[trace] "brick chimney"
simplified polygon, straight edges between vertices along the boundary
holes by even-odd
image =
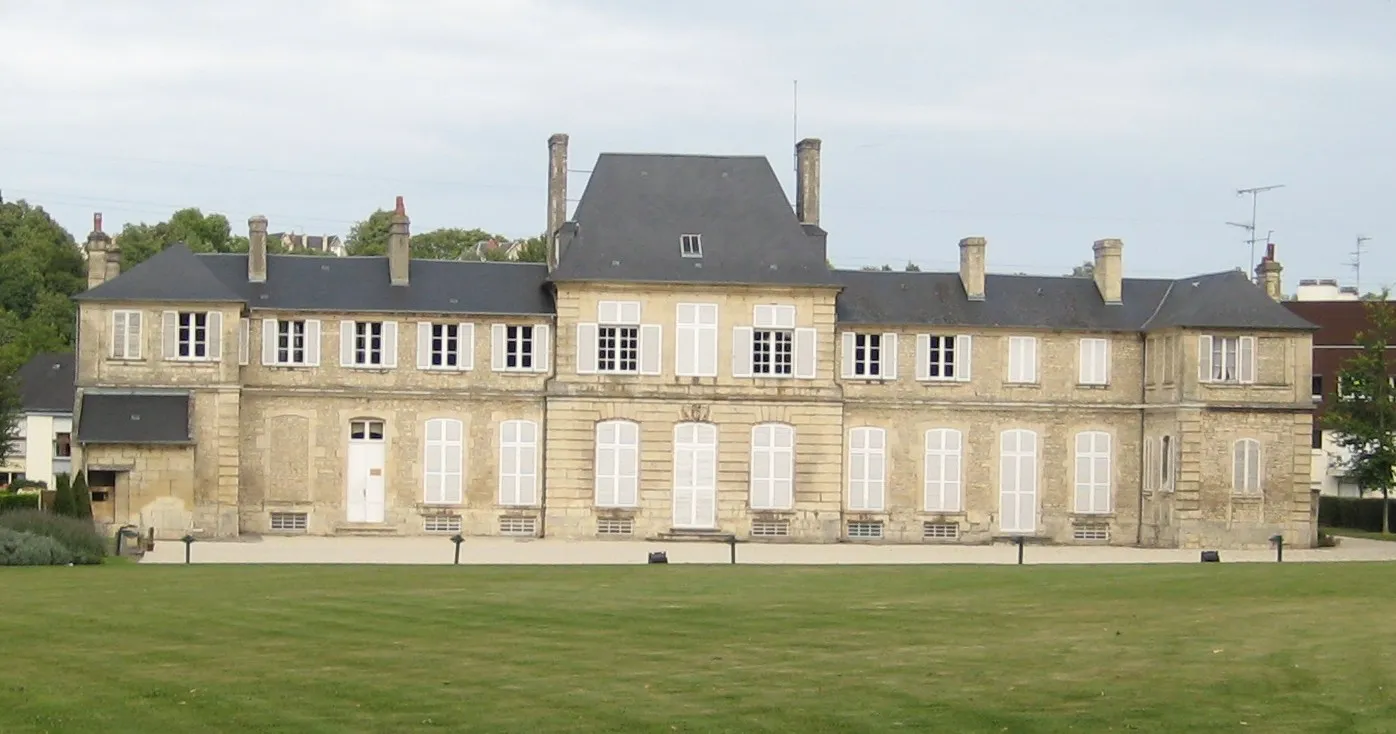
[[[983,301],[985,297],[985,262],[986,240],[982,237],[968,237],[960,240],[960,277],[969,301]]]
[[[545,240],[549,249],[548,259],[550,270],[556,267],[562,255],[558,232],[567,219],[567,159],[569,139],[568,134],[558,133],[549,137],[548,142],[549,160],[548,169],[547,214]]]
[[[112,239],[102,231],[102,213],[93,213],[93,229],[87,239],[85,246],[87,257],[87,288],[91,289],[116,276],[112,272],[119,273],[119,251],[113,245]]]
[[[409,282],[410,260],[410,221],[405,212],[404,198],[397,195],[394,212],[391,217],[389,233],[388,253],[390,272],[391,286],[407,286]]]
[[[268,219],[262,215],[255,215],[248,220],[249,231],[248,270],[248,281],[254,283],[265,283],[267,276],[267,237]]]
[[[796,144],[797,167],[796,213],[798,220],[803,224],[819,225],[820,215],[820,159],[822,143],[819,138],[804,138]]]
[[[1093,276],[1103,301],[1109,305],[1118,305],[1122,303],[1122,241],[1118,239],[1104,239],[1095,241],[1093,248],[1094,255]]]
[[[1283,301],[1281,274],[1283,269],[1275,259],[1275,247],[1274,243],[1268,243],[1264,257],[1256,268],[1256,282],[1263,287],[1267,296],[1276,301]]]

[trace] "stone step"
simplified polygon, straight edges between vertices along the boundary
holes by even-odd
[[[383,536],[394,536],[399,533],[396,527],[383,524],[361,523],[340,523],[335,526],[335,536],[368,536],[372,537]]]

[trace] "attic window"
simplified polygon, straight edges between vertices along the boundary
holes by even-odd
[[[698,258],[702,257],[701,246],[701,235],[697,234],[682,234],[680,238],[681,250],[681,255],[684,257]]]

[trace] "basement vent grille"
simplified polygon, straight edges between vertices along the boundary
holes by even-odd
[[[790,534],[790,523],[787,521],[752,521],[751,532],[751,537],[788,537]]]
[[[945,523],[923,522],[923,539],[928,540],[956,540],[959,536],[959,525],[954,523]]]
[[[634,523],[632,519],[616,519],[604,518],[597,521],[597,535],[628,536],[633,534],[633,529]]]
[[[460,515],[426,515],[423,518],[425,532],[434,533],[459,532],[462,527],[462,519]]]
[[[1100,525],[1093,525],[1089,526],[1078,526],[1074,528],[1073,535],[1074,540],[1079,541],[1108,542],[1110,537],[1108,526]]]
[[[499,520],[499,535],[514,536],[532,536],[536,535],[536,518],[522,517],[501,517]]]
[[[847,526],[847,537],[850,539],[879,539],[883,538],[883,523],[879,521],[850,521]]]
[[[308,513],[271,512],[270,517],[270,530],[275,531],[294,532],[292,531],[306,531],[308,524]]]

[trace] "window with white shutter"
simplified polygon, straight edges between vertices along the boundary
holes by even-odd
[[[1250,384],[1256,381],[1255,344],[1255,337],[1243,336],[1228,336],[1204,335],[1199,337],[1199,379],[1203,382],[1213,383]]]
[[[921,381],[968,381],[970,377],[971,335],[935,334],[918,334],[916,344],[916,378]]]
[[[217,312],[182,312],[165,312],[164,319],[166,331],[164,338],[166,349],[165,359],[187,361],[211,361],[218,360],[221,354],[222,326],[222,314]]]
[[[1037,459],[1037,436],[1032,430],[1012,429],[1001,433],[1000,450],[1000,530],[1010,533],[1030,533],[1036,530]]]
[[[717,377],[718,327],[718,305],[714,303],[681,303],[676,306],[675,368],[677,376],[704,377]]]
[[[142,342],[143,338],[142,315],[141,311],[127,310],[112,311],[111,358],[117,360],[142,360]]]
[[[815,329],[796,329],[796,308],[792,305],[759,305],[754,308],[753,325],[750,331],[749,362],[748,374],[757,377],[793,377],[814,378],[816,356]],[[734,345],[734,362],[739,351]]]
[[[794,429],[791,425],[773,423],[755,425],[752,431],[751,450],[750,489],[749,499],[751,510],[785,510],[793,507]]]
[[[1104,338],[1081,338],[1079,345],[1079,384],[1086,385],[1100,386],[1107,385],[1109,381],[1109,340]]]
[[[886,434],[884,429],[873,427],[852,428],[849,434],[849,490],[848,505],[850,510],[867,511],[881,511],[884,507]]]
[[[544,372],[548,370],[549,329],[548,325],[506,324],[493,324],[491,330],[492,356],[492,367],[493,371],[514,372]]]
[[[954,429],[940,428],[928,430],[925,437],[925,475],[924,502],[926,510],[932,512],[958,512],[961,508],[962,433]]]
[[[262,323],[262,332],[263,364],[270,366],[318,366],[319,358],[320,324],[318,320],[282,319],[265,319]],[[353,341],[352,335],[350,347]]]
[[[1247,438],[1236,441],[1233,445],[1232,457],[1233,465],[1232,471],[1233,475],[1232,491],[1241,494],[1261,492],[1262,487],[1261,445],[1258,440]]]
[[[463,500],[462,484],[463,470],[463,422],[453,419],[432,419],[425,422],[424,479],[424,501],[428,504],[460,504]]]
[[[1009,365],[1007,381],[1011,383],[1037,383],[1037,356],[1036,351],[1037,341],[1036,337],[1024,336],[1010,336],[1009,341]]]
[[[640,322],[641,310],[639,302],[619,301],[600,301],[598,305],[598,316],[596,330],[596,370],[602,373],[636,374],[640,372],[641,352],[641,327]],[[584,344],[578,344],[579,349],[586,348]]]
[[[538,424],[532,421],[520,420],[510,420],[500,423],[499,503],[508,506],[532,506],[537,504],[538,454]]]
[[[1096,430],[1077,433],[1075,440],[1075,512],[1083,514],[1098,514],[1111,512],[1111,435]]]
[[[462,371],[472,369],[474,332],[472,324],[449,322],[418,322],[417,327],[417,363],[419,369],[428,370]]]
[[[387,321],[347,321],[340,335],[348,340],[346,344],[342,344],[342,356],[345,360],[344,366],[370,368],[390,368],[396,366],[396,344],[397,336],[396,323]]]
[[[896,379],[897,353],[897,335],[893,333],[844,332],[841,337],[842,347],[842,376],[846,379],[887,380]]]
[[[633,421],[623,420],[609,420],[597,423],[595,431],[595,469],[594,488],[596,505],[602,507],[638,507],[639,435],[639,425]]]

